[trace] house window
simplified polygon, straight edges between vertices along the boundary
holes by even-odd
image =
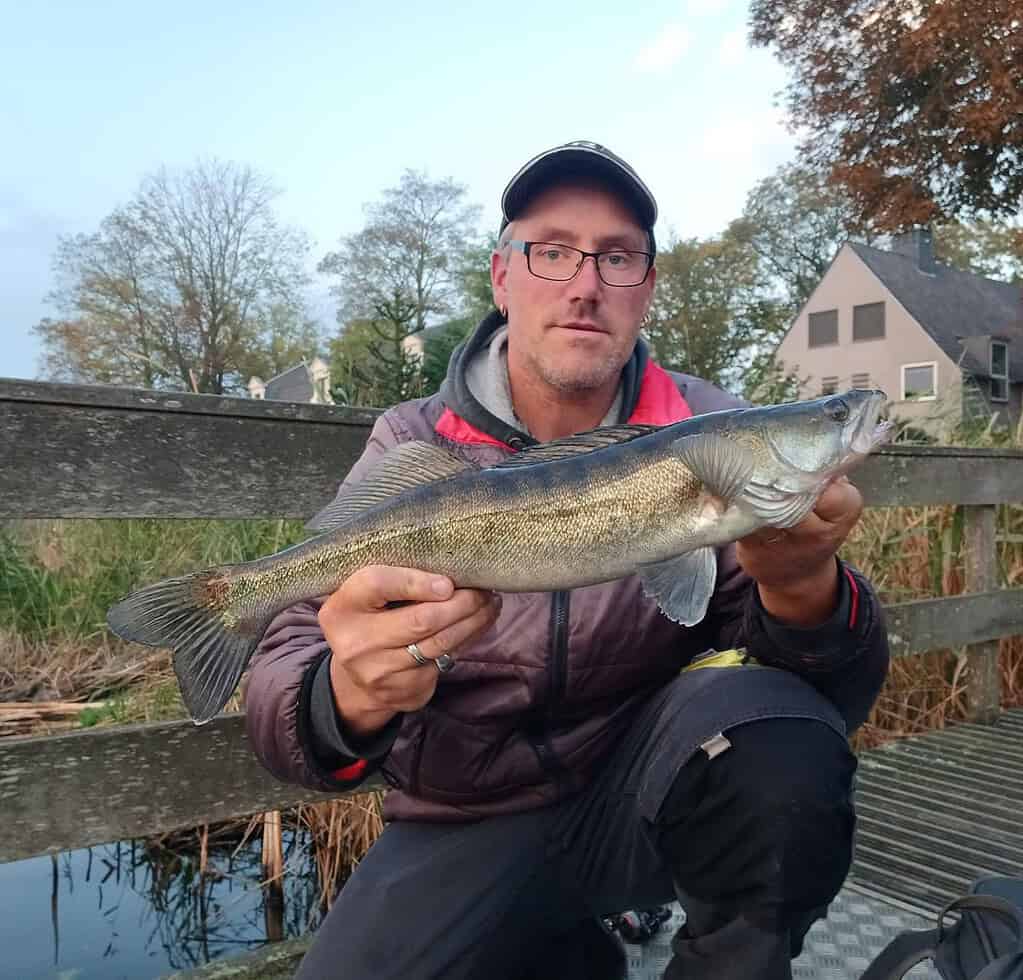
[[[923,363],[902,365],[902,399],[920,401],[936,399],[936,362],[927,362]]]
[[[884,302],[853,306],[853,342],[885,338],[885,306]]]
[[[992,341],[990,347],[990,361],[991,401],[1008,402],[1009,392],[1008,367],[1008,348],[1006,343],[998,341]]]
[[[857,373],[852,375],[851,381],[853,389],[867,389],[871,388],[870,377],[869,373]]]
[[[811,348],[838,344],[838,310],[825,311],[809,314],[808,345]]]
[[[835,394],[838,390],[838,382],[840,380],[836,377],[823,377],[821,385],[821,395],[823,396]]]

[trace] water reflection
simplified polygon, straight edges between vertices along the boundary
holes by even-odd
[[[0,865],[0,948],[0,976],[28,980],[151,980],[174,970],[190,968],[273,941],[303,934],[319,922],[318,889],[308,836],[304,832],[284,830],[285,873],[280,888],[259,888],[262,875],[260,840],[252,840],[236,851],[237,843],[209,847],[205,874],[200,874],[200,849],[172,849],[153,841],[131,841]]]

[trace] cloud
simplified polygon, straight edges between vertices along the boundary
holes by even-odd
[[[691,33],[679,23],[672,23],[665,26],[656,37],[639,52],[634,61],[633,66],[636,70],[647,73],[660,73],[666,71],[676,64],[687,50],[691,42]]]
[[[717,52],[717,59],[719,64],[725,67],[736,67],[744,61],[748,51],[744,29],[738,29],[725,34],[720,41]]]

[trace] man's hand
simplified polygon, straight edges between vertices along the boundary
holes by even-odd
[[[351,575],[319,610],[318,621],[331,649],[331,681],[337,709],[354,735],[367,735],[381,729],[397,712],[418,710],[432,698],[440,673],[432,664],[419,665],[406,647],[414,641],[424,657],[434,660],[487,629],[495,621],[500,609],[500,597],[492,592],[455,588],[448,578],[402,567],[368,566]],[[401,601],[411,604],[390,609],[387,604]]]
[[[858,520],[863,508],[862,496],[855,486],[843,476],[828,486],[820,497],[813,512],[797,525],[787,529],[765,528],[737,542],[737,558],[741,566],[757,583],[763,605],[770,614],[792,625],[811,627],[826,621],[833,613],[838,595],[838,573],[834,556]]]

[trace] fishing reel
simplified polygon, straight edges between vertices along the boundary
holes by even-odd
[[[671,917],[671,910],[663,905],[649,908],[629,910],[617,915],[606,917],[604,921],[610,930],[618,932],[623,941],[632,944],[642,944],[652,938]]]

